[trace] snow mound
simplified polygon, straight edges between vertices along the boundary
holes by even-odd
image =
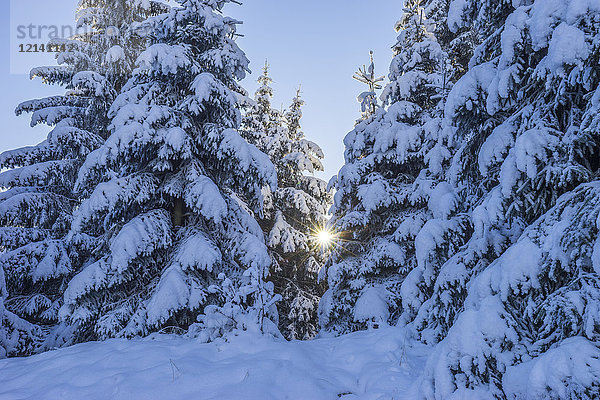
[[[0,360],[0,398],[14,400],[68,399],[105,400],[201,399],[206,400],[307,400],[357,400],[402,399],[418,372],[422,370],[428,347],[408,341],[406,331],[398,328],[386,328],[378,330],[356,333],[336,338],[324,338],[306,342],[295,341],[289,342],[246,333],[208,344],[170,335],[155,335],[146,339],[128,340],[114,339],[103,342],[87,343],[26,358]]]

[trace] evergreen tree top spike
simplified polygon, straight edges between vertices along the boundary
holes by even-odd
[[[268,60],[265,60],[265,64],[263,68],[262,67],[263,72],[261,76],[257,79],[257,82],[262,86],[257,90],[256,94],[258,95],[267,88],[270,90],[269,83],[270,85],[273,81],[269,75],[269,71],[270,65],[268,64]]]
[[[374,55],[373,51],[370,51],[370,63],[369,68],[365,65],[361,68],[354,74],[353,78],[360,82],[368,85],[371,92],[373,92],[382,88],[381,82],[385,79],[386,76],[376,77],[375,73],[374,60]]]
[[[370,63],[368,67],[365,65],[356,72],[353,76],[354,79],[369,86],[368,90],[360,94],[357,99],[361,106],[362,118],[357,122],[359,122],[368,118],[375,113],[378,106],[376,91],[383,88],[381,83],[385,78],[385,76],[377,77],[375,74],[374,58],[373,51],[370,51]]]

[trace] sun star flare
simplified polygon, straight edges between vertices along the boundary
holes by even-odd
[[[323,227],[314,232],[314,237],[316,241],[323,249],[327,249],[331,248],[334,244],[335,240],[335,236],[334,232],[327,228]]]

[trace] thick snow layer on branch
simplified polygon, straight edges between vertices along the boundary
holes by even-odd
[[[458,111],[461,107],[465,107],[469,111],[473,109],[473,102],[477,101],[481,93],[484,93],[494,78],[495,70],[494,66],[491,62],[485,64],[479,65],[473,68],[456,83],[448,96],[445,106],[445,114],[447,118],[451,119],[456,117]]]
[[[177,73],[179,69],[187,68],[192,64],[187,54],[187,49],[181,45],[170,45],[162,43],[158,43],[151,46],[138,57],[137,62],[140,71],[155,71],[165,75]]]
[[[111,262],[113,270],[122,273],[125,269],[129,268],[132,261],[137,257],[141,255],[148,255],[157,249],[164,248],[168,246],[171,242],[171,223],[170,216],[163,210],[155,210],[150,212],[140,215],[127,223],[119,232],[110,245]]]
[[[354,310],[354,321],[365,321],[372,320],[375,322],[384,326],[386,325],[390,314],[388,306],[388,294],[384,287],[367,287],[357,300]]]
[[[175,265],[167,268],[163,273],[157,287],[154,292],[146,307],[147,311],[147,324],[151,326],[161,324],[170,317],[175,311],[188,307],[191,294],[190,287],[186,276],[179,266]]]
[[[123,61],[127,58],[126,57],[125,53],[122,47],[118,45],[115,45],[108,50],[105,56],[105,58],[106,62],[110,63],[114,63],[119,61]]]
[[[600,349],[586,338],[580,337],[573,337],[566,340],[558,346],[525,363],[507,368],[503,381],[509,399],[532,400],[551,398],[566,399],[571,397],[569,391],[583,394],[587,388],[597,385],[600,380]]]
[[[197,178],[189,185],[185,194],[185,198],[186,204],[196,210],[202,215],[208,219],[211,219],[218,223],[226,215],[228,210],[226,202],[221,194],[218,186],[209,178],[205,176],[201,176]]]
[[[267,245],[272,248],[276,248],[279,247],[285,253],[292,253],[301,250],[306,250],[307,244],[307,238],[305,234],[293,228],[284,218],[282,213],[278,211],[275,218],[273,227],[269,233]]]
[[[269,184],[274,191],[277,187],[277,176],[273,164],[267,155],[262,152],[255,146],[249,143],[244,139],[240,135],[235,129],[227,129],[222,132],[223,140],[220,145],[218,156],[221,159],[232,157],[236,160],[240,169],[244,172],[249,172],[251,168],[255,169],[259,177],[264,179]]]
[[[191,234],[180,244],[175,256],[175,263],[179,265],[183,271],[203,270],[212,272],[215,265],[219,264],[222,260],[222,254],[210,238],[200,231],[196,231]]]
[[[112,212],[119,203],[130,206],[134,204],[142,204],[150,198],[156,193],[158,187],[156,178],[148,174],[137,174],[99,184],[89,198],[83,202],[75,214],[72,229],[76,231],[81,231],[86,223],[94,219],[98,218],[101,213]]]
[[[137,257],[144,255],[148,256],[158,249],[163,249],[171,244],[172,240],[171,234],[172,230],[170,216],[163,210],[155,210],[136,217],[124,225],[110,244],[110,253],[105,257],[86,267],[70,281],[64,295],[65,303],[72,305],[76,304],[78,298],[92,289],[98,289],[104,286],[114,284],[122,281],[124,272],[132,267],[132,264]]]

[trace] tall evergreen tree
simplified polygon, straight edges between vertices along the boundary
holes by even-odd
[[[113,0],[83,0],[79,3],[77,22],[79,30],[85,32],[68,39],[53,40],[52,46],[61,49],[57,56],[59,66],[34,68],[30,77],[40,77],[45,83],[60,85],[66,89],[65,94],[26,102],[17,107],[17,114],[32,112],[32,126],[46,124],[52,127],[47,139],[38,145],[5,152],[0,157],[0,168],[10,169],[0,175],[0,186],[7,190],[0,196],[0,252],[0,270],[5,271],[0,284],[4,307],[0,305],[2,320],[0,324],[0,346],[7,355],[24,355],[46,347],[59,345],[70,336],[67,332],[57,332],[58,312],[66,280],[80,262],[79,255],[65,239],[71,221],[72,213],[80,203],[80,199],[73,189],[78,169],[90,152],[100,146],[108,135],[108,108],[131,73],[133,61],[143,46],[133,24],[167,7],[158,2]]]
[[[600,397],[598,365],[600,328],[597,311],[600,306],[600,286],[598,248],[600,138],[597,112],[600,95],[600,8],[595,1],[554,2],[551,7],[543,0],[517,2],[491,1],[454,1],[450,6],[449,25],[456,31],[469,24],[477,29],[481,42],[470,62],[469,70],[452,89],[446,107],[446,132],[457,148],[447,178],[458,189],[462,207],[471,216],[474,231],[466,246],[443,266],[435,284],[435,293],[425,313],[438,338],[445,337],[429,360],[421,386],[423,398],[434,399],[455,396],[504,399],[591,399]],[[551,369],[553,374],[539,373]]]
[[[99,149],[89,154],[79,173],[77,188],[89,195],[75,214],[71,234],[74,242],[93,250],[84,269],[69,282],[60,314],[77,332],[76,341],[143,335],[166,328],[189,329],[209,341],[229,329],[260,329],[276,333],[273,286],[265,281],[271,262],[260,227],[253,216],[260,211],[261,188],[270,185],[275,189],[277,182],[273,165],[265,155],[244,140],[237,131],[241,120],[235,93],[242,91],[236,82],[246,75],[248,61],[234,40],[238,22],[223,15],[222,10],[229,1],[199,0],[181,0],[166,13],[150,18],[139,26],[147,33],[148,45],[139,57],[133,75],[111,107],[110,137]]]
[[[324,328],[342,333],[367,327],[397,322],[405,309],[411,316],[424,298],[423,292],[429,290],[435,266],[431,254],[453,251],[460,241],[445,246],[443,239],[466,230],[463,219],[446,220],[454,212],[455,200],[452,188],[436,178],[442,171],[441,164],[449,157],[444,141],[437,141],[442,113],[439,105],[449,84],[444,72],[447,57],[432,32],[434,25],[427,17],[419,1],[407,1],[403,15],[396,27],[400,32],[389,74],[390,81],[382,97],[389,107],[376,109],[374,114],[360,123],[345,139],[345,165],[333,182],[336,188],[333,225],[340,234],[343,245],[328,271],[329,289],[322,301],[321,321]],[[403,281],[411,271],[417,271],[405,286]],[[438,221],[425,224],[434,218]]]
[[[267,190],[265,194],[265,213],[261,221],[273,262],[271,278],[275,285],[276,292],[283,297],[278,304],[280,330],[287,339],[308,339],[314,337],[318,331],[317,310],[318,302],[323,290],[317,279],[317,274],[323,262],[323,254],[314,236],[325,225],[330,198],[325,181],[306,174],[324,170],[320,160],[324,156],[320,147],[315,143],[307,140],[301,130],[302,107],[304,103],[298,90],[289,109],[283,113],[272,109],[271,102],[273,91],[270,85],[272,81],[268,74],[268,65],[258,80],[260,86],[255,95],[255,104],[246,114],[244,120],[244,134],[255,141],[260,150],[268,154],[276,168],[278,176],[278,188],[275,192]]]
[[[254,102],[245,112],[243,118],[243,132],[248,141],[260,148],[266,149],[266,138],[269,137],[273,138],[280,137],[284,128],[282,113],[278,110],[272,108],[271,103],[273,92],[271,85],[273,81],[269,74],[269,68],[268,61],[265,61],[265,65],[262,73],[257,80],[259,87],[255,93]]]

